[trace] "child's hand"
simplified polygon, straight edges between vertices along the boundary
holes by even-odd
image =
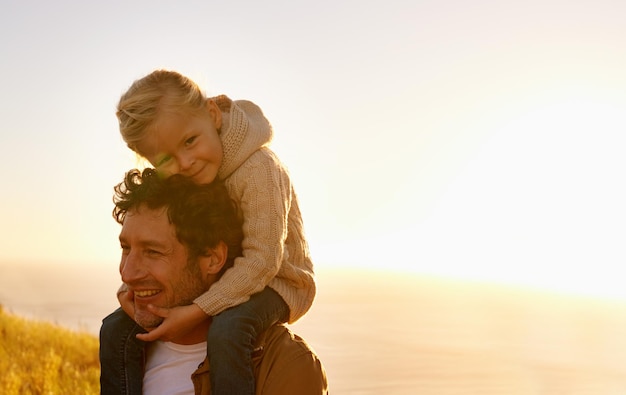
[[[136,335],[139,340],[146,341],[162,340],[163,341],[172,341],[186,334],[196,326],[208,317],[200,307],[195,304],[171,308],[163,308],[150,305],[147,306],[149,311],[156,315],[164,318],[164,321],[157,327],[153,329],[148,333],[140,334]]]
[[[124,285],[118,290],[117,297],[121,307],[126,314],[131,318],[134,319],[134,293],[130,290]]]

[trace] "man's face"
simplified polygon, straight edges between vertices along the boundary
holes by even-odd
[[[169,223],[166,208],[160,208],[155,210],[142,206],[137,209],[129,211],[124,220],[119,238],[122,250],[120,269],[122,280],[134,294],[135,321],[146,329],[158,326],[164,319],[147,311],[147,304],[170,308],[175,306],[191,304],[195,298],[202,294],[207,288],[203,281],[197,264],[189,261],[187,248],[176,239],[174,226]]]

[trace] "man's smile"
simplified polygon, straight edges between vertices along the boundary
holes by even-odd
[[[153,296],[159,293],[161,291],[157,290],[137,290],[135,291],[134,292],[135,296],[142,297],[148,297]]]

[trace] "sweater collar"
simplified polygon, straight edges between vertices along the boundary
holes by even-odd
[[[242,100],[233,101],[226,96],[222,95],[212,98],[222,112],[222,125],[220,135],[223,148],[223,160],[218,174],[221,179],[227,178],[244,162],[254,153],[271,142],[273,135],[273,131],[271,125],[264,115],[259,107],[250,101]]]

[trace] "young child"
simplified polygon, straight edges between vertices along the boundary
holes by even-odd
[[[294,322],[308,312],[315,295],[313,270],[297,200],[288,172],[273,151],[268,148],[273,134],[272,127],[258,106],[248,101],[233,101],[225,96],[207,98],[193,81],[174,71],[157,70],[138,80],[121,96],[117,111],[121,134],[128,147],[147,160],[163,175],[181,174],[189,176],[197,183],[209,183],[218,178],[223,180],[232,198],[241,209],[244,222],[243,253],[217,283],[191,305],[169,309],[153,308],[151,312],[164,318],[162,324],[149,332],[135,335],[141,341],[172,340],[184,333],[187,328],[211,316],[212,321],[207,340],[212,394],[254,394],[254,380],[251,361],[254,341],[258,334],[277,322]],[[133,298],[141,297],[125,291],[123,285],[118,295],[123,309],[115,312],[119,317],[101,328],[101,369],[115,369],[123,341],[132,341],[130,319],[125,315],[133,315]],[[145,352],[142,346],[137,346],[138,352]]]

